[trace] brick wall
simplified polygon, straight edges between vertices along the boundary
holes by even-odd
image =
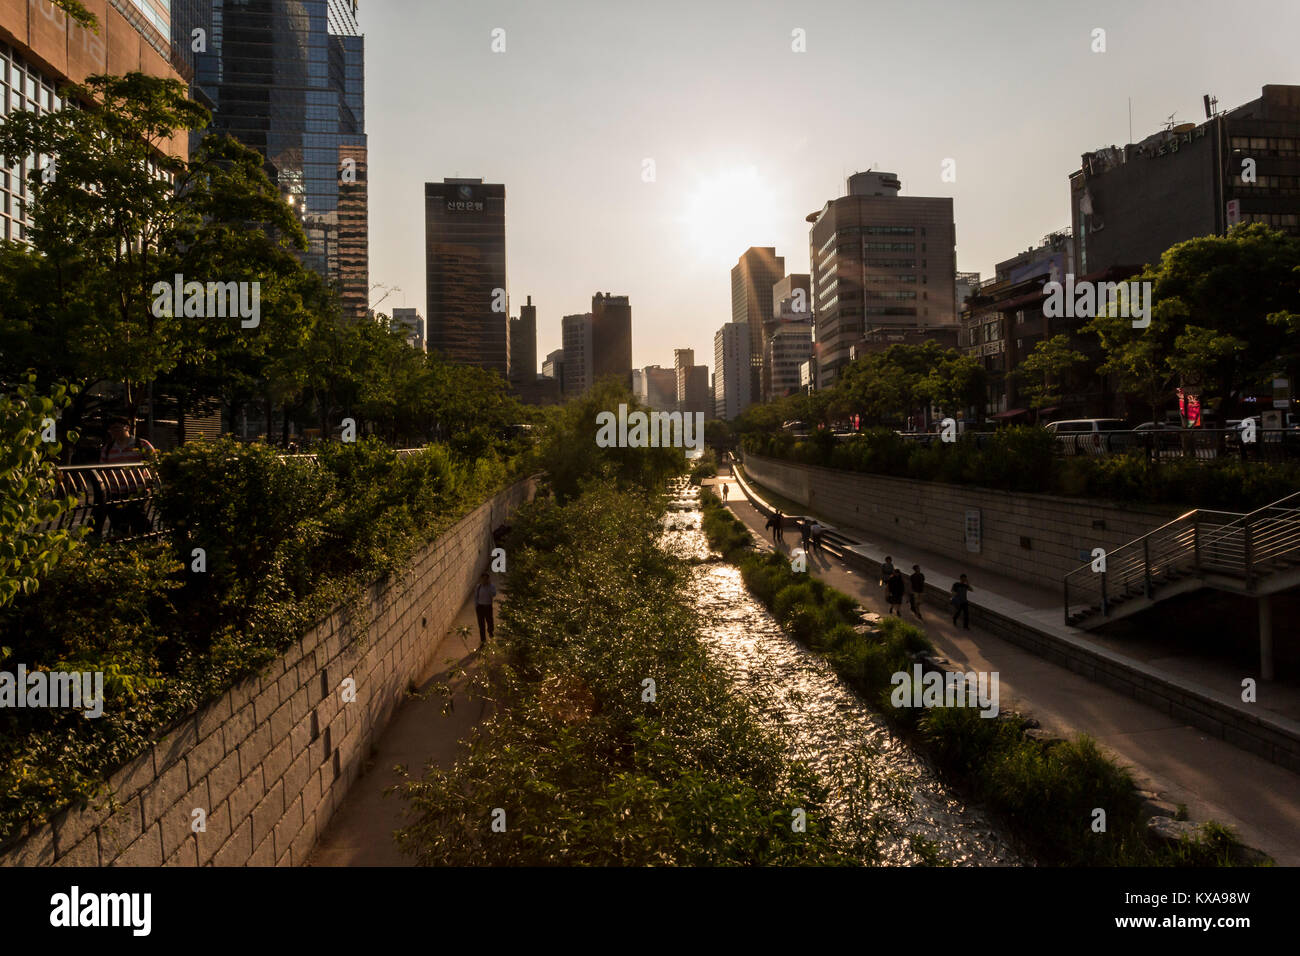
[[[474,511],[417,555],[402,578],[366,593],[364,629],[350,627],[345,609],[322,621],[261,674],[244,681],[182,722],[109,780],[117,808],[72,808],[0,853],[0,865],[145,866],[170,865],[298,865],[304,862],[412,682],[425,669],[489,558],[492,530],[536,490],[531,479],[514,485]],[[345,704],[340,688],[347,676],[355,680],[355,700]],[[192,832],[193,811],[198,807],[206,813],[206,832]]]
[[[1080,554],[1099,547],[1110,551],[1170,521],[1185,509],[1141,507],[1047,495],[1002,492],[956,485],[895,478],[785,462],[748,454],[744,463],[746,474],[762,485],[803,504],[831,522],[962,560],[972,568],[984,569],[1039,586],[1057,587],[1064,575],[1089,560]],[[977,554],[966,550],[965,521],[967,509],[980,511],[982,548]]]

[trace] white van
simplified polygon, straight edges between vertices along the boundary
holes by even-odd
[[[1082,454],[1101,455],[1113,450],[1119,450],[1116,446],[1123,444],[1112,439],[1119,436],[1109,436],[1105,433],[1121,432],[1126,439],[1132,437],[1121,419],[1108,418],[1090,419],[1061,420],[1049,423],[1045,426],[1048,431],[1055,435],[1065,454]]]

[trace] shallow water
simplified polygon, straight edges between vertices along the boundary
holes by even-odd
[[[1023,861],[984,815],[945,789],[926,762],[891,734],[886,724],[832,671],[831,666],[785,633],[766,609],[747,592],[738,568],[715,559],[701,530],[698,489],[676,483],[670,490],[662,545],[672,553],[701,562],[692,569],[694,601],[703,625],[701,634],[710,653],[773,730],[783,738],[791,755],[809,765],[835,792],[829,808],[845,831],[875,831],[884,863],[901,866],[921,861],[912,844],[913,837],[927,841],[936,854],[957,865],[1025,865]]]

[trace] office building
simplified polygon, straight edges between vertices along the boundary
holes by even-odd
[[[339,293],[345,314],[359,320],[367,315],[369,299],[368,242],[368,170],[364,104],[364,40],[356,21],[356,0],[261,0],[235,3],[218,0],[178,0],[172,5],[171,34],[177,57],[183,60],[194,97],[213,111],[212,132],[228,134],[263,155],[268,173],[301,220],[309,244],[302,260],[332,283]],[[202,44],[196,44],[194,30],[202,31]],[[161,7],[159,0],[139,0]]]
[[[785,275],[784,258],[776,255],[775,247],[751,247],[743,254],[731,271],[731,288],[732,322],[747,324],[750,336],[751,394],[755,399],[768,393],[763,361],[767,340],[772,330],[773,312],[772,290],[775,283]]]
[[[392,309],[391,326],[394,331],[405,330],[407,343],[412,347],[421,352],[426,351],[426,329],[425,320],[415,308],[399,308]]]
[[[443,355],[449,362],[480,366],[508,376],[510,361],[504,205],[506,188],[500,184],[485,184],[482,179],[456,178],[425,184],[427,326],[429,349]]]
[[[518,383],[531,383],[537,378],[536,309],[528,295],[526,304],[520,307],[520,317],[510,319],[509,339],[510,345],[510,381]]]
[[[714,391],[715,417],[725,420],[734,419],[752,403],[752,365],[750,361],[751,327],[747,322],[733,322],[725,325],[715,333],[714,348]]]
[[[694,349],[674,349],[674,368],[676,387],[677,410],[687,413],[701,413],[707,418],[713,418],[715,413],[712,387],[707,366],[694,364]]]
[[[676,388],[676,375],[674,370],[654,365],[633,370],[632,375],[634,394],[638,402],[655,411],[666,411],[671,412],[677,410]]]
[[[1300,86],[1267,85],[1258,99],[1208,118],[1205,122],[1176,124],[1122,148],[1112,146],[1083,154],[1080,168],[1069,176],[1075,256],[1079,273],[1091,274],[1114,268],[1138,269],[1157,262],[1170,246],[1195,237],[1222,234],[1237,222],[1261,222],[1300,237]],[[1247,160],[1254,160],[1252,175],[1246,177]],[[1206,97],[1207,114],[1217,105]]]
[[[780,325],[768,339],[765,363],[769,380],[770,398],[783,397],[801,390],[800,366],[809,361],[812,355],[812,322],[792,322]]]
[[[158,0],[115,0],[88,5],[99,21],[97,32],[78,25],[61,9],[43,0],[13,0],[0,5],[0,118],[17,109],[42,113],[62,110],[64,103],[60,90],[66,82],[81,83],[94,74],[138,72],[183,82],[183,62],[172,58],[167,4]],[[0,239],[24,241],[30,222],[25,209],[29,196],[28,171],[34,168],[29,158],[18,176],[11,171],[0,177]],[[181,157],[188,156],[188,136],[180,134],[160,146],[166,153]]]
[[[543,362],[541,376],[554,381],[558,384],[561,394],[568,394],[564,386],[564,350],[561,348],[548,353]]]
[[[615,376],[625,389],[631,387],[632,356],[631,311],[628,297],[624,295],[612,296],[609,292],[601,293],[593,294],[591,315],[592,331],[592,377],[588,386],[608,376]]]
[[[591,388],[595,381],[593,357],[593,317],[590,313],[569,315],[562,318],[563,392],[565,396],[581,396]]]
[[[925,330],[957,327],[955,276],[955,231],[952,198],[900,196],[901,182],[893,173],[866,171],[849,177],[846,195],[828,202],[820,211],[809,214],[811,279],[819,388],[830,386],[859,344],[865,345],[897,329]]]
[[[1060,281],[1075,271],[1074,244],[1068,228],[1044,237],[1040,243],[995,265],[995,276],[977,286],[966,302],[961,319],[960,351],[982,364],[987,374],[987,394],[982,415],[996,421],[1015,423],[1078,417],[1110,417],[1114,412],[1114,399],[1101,376],[1079,374],[1064,386],[1060,405],[1034,410],[1023,396],[1024,385],[1014,373],[1040,342],[1062,334],[1068,336],[1071,348],[1083,354],[1093,366],[1102,360],[1100,344],[1095,336],[1081,335],[1079,329],[1090,320],[1083,317],[1047,317],[1043,311],[1044,285],[1050,281]],[[1118,268],[1079,277],[1091,281],[1117,281],[1131,275],[1131,270]]]

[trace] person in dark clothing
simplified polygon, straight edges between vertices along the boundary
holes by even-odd
[[[777,533],[776,529],[777,525],[777,517],[775,513],[766,520],[765,529],[771,531],[773,542],[775,543],[777,539]]]
[[[810,520],[805,519],[800,522],[801,542],[803,548],[806,554],[809,550],[812,537],[812,524]]]
[[[887,556],[881,566],[879,584],[885,587],[892,576],[895,569],[892,560],[892,556]]]
[[[895,568],[886,582],[887,597],[890,614],[896,614],[901,617],[901,606],[906,586],[901,570]]]
[[[967,575],[962,574],[959,581],[954,583],[951,588],[952,594],[951,603],[954,608],[953,623],[956,624],[959,616],[963,618],[963,625],[965,629],[969,629],[969,607],[968,594],[974,589],[968,584]]]
[[[919,620],[923,619],[920,607],[922,597],[924,593],[924,584],[925,578],[918,565],[914,565],[910,581],[909,601],[911,610]]]
[[[493,599],[497,592],[495,587],[491,582],[489,572],[484,572],[481,576],[480,581],[475,590],[475,609],[480,635],[480,646],[484,645],[488,638],[494,636]]]
[[[774,541],[777,543],[784,543],[783,533],[784,517],[778,508],[774,515],[775,525],[775,530]]]
[[[722,499],[725,504],[728,500],[729,488],[728,484],[724,483],[722,485]]]

